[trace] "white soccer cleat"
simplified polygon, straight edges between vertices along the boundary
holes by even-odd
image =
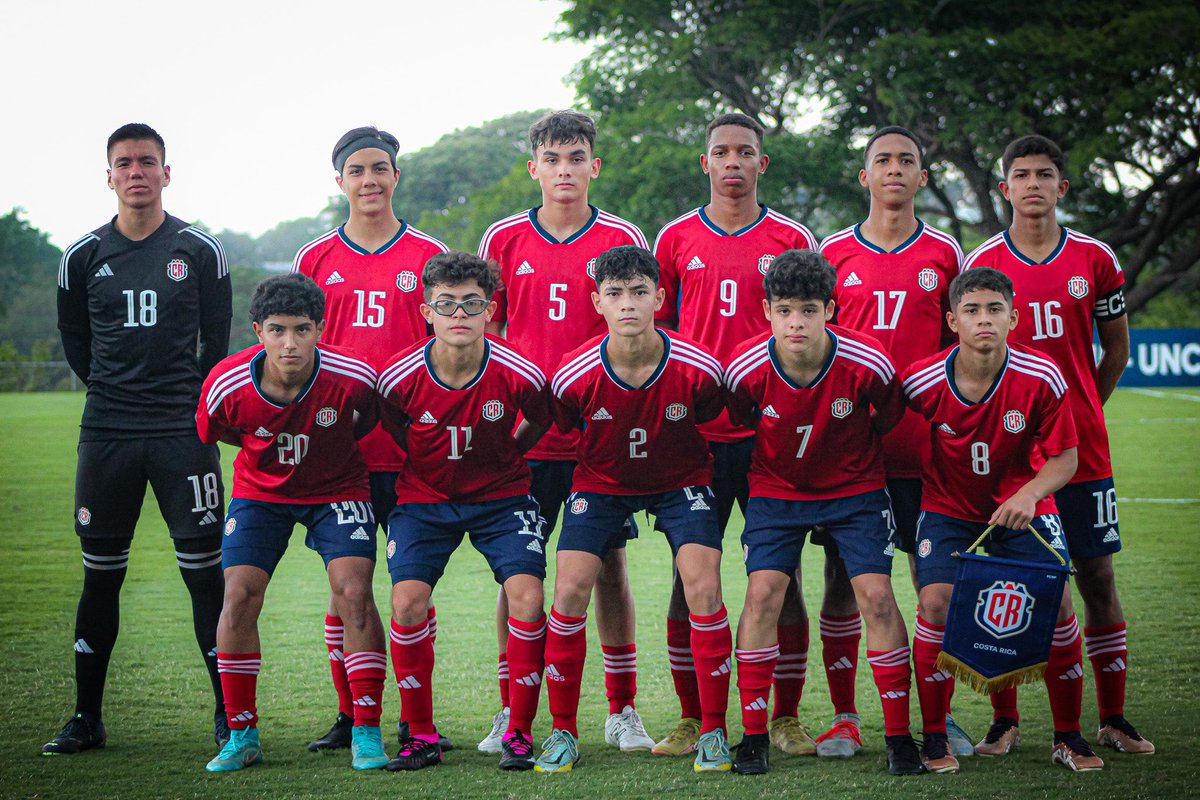
[[[488,735],[477,744],[477,749],[481,752],[497,754],[502,752],[503,744],[503,736],[507,729],[510,717],[510,709],[505,707],[494,715],[491,730]]]
[[[641,718],[633,707],[626,705],[621,713],[608,715],[605,725],[605,740],[608,744],[619,747],[623,751],[638,751],[651,750],[655,745],[654,740],[648,736],[643,725]]]

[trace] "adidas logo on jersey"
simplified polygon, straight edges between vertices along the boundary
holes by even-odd
[[[711,510],[707,503],[706,503],[702,497],[695,499],[690,508],[691,511],[707,511]]]
[[[336,270],[326,279],[325,284],[327,286],[344,282],[345,280]]]
[[[198,525],[205,525],[214,524],[217,520],[216,516],[211,509],[209,510],[200,521]]]
[[[1122,658],[1118,657],[1111,663],[1106,666],[1101,670],[1104,672],[1118,672],[1126,670],[1126,664]]]
[[[767,417],[779,419],[780,416],[773,407],[773,405],[768,405],[767,407],[763,408],[761,413],[763,417]]]
[[[547,664],[545,670],[546,677],[557,682],[563,682],[565,679],[553,664]]]
[[[846,278],[842,285],[843,287],[856,286],[863,284],[861,280],[853,270]]]
[[[531,540],[526,546],[526,549],[535,553],[544,554],[544,551],[539,541],[535,540]]]
[[[110,277],[114,275],[114,274],[109,265],[106,263],[95,273],[95,277]]]
[[[705,264],[698,256],[694,256],[689,262],[686,267],[687,271],[707,268]]]
[[[73,649],[76,653],[85,654],[94,654],[93,650],[84,639],[80,638],[73,644]]]
[[[255,436],[262,438],[269,439],[273,438],[275,435],[264,427],[260,426],[255,432]]]
[[[853,669],[855,665],[846,657],[842,656],[835,662],[827,667],[828,671],[848,669]]]
[[[361,541],[370,541],[370,537],[364,529],[363,527],[359,526],[350,536],[350,540]]]
[[[353,700],[353,705],[366,708],[379,706],[378,704],[374,699],[369,696],[364,696]]]
[[[423,424],[437,424],[437,420],[427,409],[421,416],[418,421]]]
[[[514,273],[517,275],[521,275],[534,274],[535,271],[528,261],[523,261]]]
[[[595,421],[598,420],[612,420],[612,417],[607,410],[603,407],[592,415],[591,420]]]
[[[948,435],[952,436],[957,435],[955,431],[946,423],[942,423],[938,428],[938,430]]]
[[[749,711],[762,711],[767,709],[767,704],[763,697],[758,697],[751,703],[744,706],[744,710]]]
[[[1102,542],[1105,543],[1120,542],[1119,534],[1115,528],[1110,528],[1103,538]]]
[[[1077,662],[1066,672],[1058,676],[1060,680],[1075,680],[1082,679],[1083,675],[1081,665]]]
[[[531,672],[529,675],[516,679],[516,682],[521,685],[529,687],[536,687],[542,683],[541,676],[536,672]]]
[[[398,681],[398,687],[406,689],[417,689],[422,688],[422,685],[414,676],[410,675]]]
[[[731,670],[731,659],[727,658],[720,666],[720,667],[709,674],[713,677],[717,677],[730,674]]]

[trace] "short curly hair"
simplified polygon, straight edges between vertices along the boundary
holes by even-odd
[[[766,273],[763,283],[768,302],[781,299],[819,300],[826,304],[832,298],[836,281],[836,270],[825,257],[815,251],[792,249],[784,252],[775,258]]]
[[[318,323],[324,319],[325,296],[317,285],[307,276],[297,273],[270,276],[258,284],[254,291],[250,306],[249,315],[252,321],[260,325],[270,316],[285,316],[306,317]]]
[[[470,253],[454,250],[443,253],[436,254],[427,261],[422,273],[422,280],[426,301],[431,300],[434,286],[455,286],[472,281],[478,284],[486,299],[490,300],[497,288],[496,279],[487,262]]]

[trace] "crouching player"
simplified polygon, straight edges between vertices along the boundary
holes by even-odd
[[[548,699],[554,726],[534,769],[549,773],[570,771],[579,757],[576,718],[586,651],[587,604],[603,561],[611,550],[626,546],[625,520],[638,510],[648,510],[670,543],[687,601],[702,713],[701,732],[694,764],[696,771],[719,771],[731,768],[725,726],[732,641],[720,587],[721,534],[712,486],[712,458],[697,425],[715,419],[723,408],[719,363],[705,350],[680,336],[655,327],[653,317],[664,301],[657,261],[646,249],[621,245],[596,258],[593,304],[607,322],[608,332],[566,355],[552,382],[556,420],[561,431],[582,428],[576,468],[557,549],[557,571],[545,649]]]
[[[380,731],[381,705],[386,668],[383,633],[371,588],[375,557],[374,524],[366,465],[356,443],[379,421],[374,369],[365,363],[317,342],[324,327],[324,296],[312,280],[296,273],[269,278],[256,287],[249,312],[260,344],[224,359],[212,370],[202,390],[196,421],[201,440],[210,443],[221,441],[242,447],[234,462],[234,486],[225,525],[222,558],[225,576],[224,606],[217,629],[217,657],[231,737],[206,769],[216,772],[236,770],[262,762],[257,724],[256,683],[262,660],[257,622],[271,575],[285,551],[295,523],[307,528],[306,544],[324,559],[335,605],[345,623],[346,666],[353,699],[352,764],[355,769],[375,769],[387,764]]]
[[[892,509],[885,485],[881,437],[902,418],[903,408],[895,368],[877,341],[866,335],[826,324],[834,312],[835,269],[818,253],[791,249],[778,256],[766,274],[764,309],[772,331],[738,347],[725,373],[732,419],[758,428],[749,474],[750,492],[742,540],[748,578],[745,606],[739,623],[736,656],[745,735],[733,767],[735,772],[756,774],[768,771],[767,709],[772,676],[778,656],[777,622],[790,576],[798,567],[806,530],[822,525],[837,544],[867,626],[868,660],[882,701],[889,773],[900,776],[925,771],[909,730],[910,653],[905,626],[892,591],[890,577],[895,537]]]
[[[933,357],[915,362],[905,373],[903,387],[907,403],[929,421],[933,455],[924,467],[924,488],[917,537],[917,573],[922,611],[913,652],[925,728],[924,751],[926,765],[934,772],[957,772],[958,765],[940,728],[948,705],[950,676],[936,668],[956,569],[951,553],[968,548],[990,523],[996,525],[987,544],[989,554],[1032,561],[1051,561],[1051,553],[1023,528],[1030,524],[1066,559],[1062,528],[1052,494],[1070,481],[1077,467],[1077,435],[1066,398],[1067,386],[1056,364],[1034,351],[1006,343],[1017,320],[1011,280],[996,269],[976,268],[957,276],[951,284],[948,322],[960,344]],[[1082,689],[1081,642],[1069,591],[1064,591],[1045,675],[1055,730],[1052,761],[1073,770],[1096,770],[1104,766],[1079,731]]]
[[[523,455],[552,423],[544,376],[538,367],[499,340],[485,337],[485,327],[495,311],[495,280],[486,262],[457,250],[430,258],[421,276],[426,298],[420,309],[435,335],[395,356],[380,374],[378,390],[384,399],[385,423],[409,451],[396,482],[397,504],[389,516],[387,554],[392,583],[391,654],[402,703],[401,727],[409,730],[388,770],[414,770],[440,763],[442,753],[432,715],[432,682],[434,651],[428,616],[429,599],[450,557],[468,531],[473,545],[483,554],[509,600],[508,639],[510,717],[502,739],[501,769],[520,770],[533,768],[531,729],[537,708],[542,674],[546,624],[542,584],[545,574],[543,519],[530,491],[531,473]],[[513,421],[519,412],[525,418],[514,434]]]

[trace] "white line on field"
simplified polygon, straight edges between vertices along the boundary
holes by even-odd
[[[1184,417],[1182,418],[1140,418],[1136,421],[1139,423],[1195,423],[1200,422],[1200,417]]]
[[[1132,388],[1127,391],[1135,393],[1158,398],[1166,398],[1181,399],[1196,402],[1200,402],[1200,395],[1194,395],[1175,392],[1167,392],[1141,388]]]
[[[1123,497],[1118,497],[1118,502],[1127,503],[1166,504],[1185,504],[1200,503],[1200,498],[1143,498],[1137,497],[1133,498]]]

